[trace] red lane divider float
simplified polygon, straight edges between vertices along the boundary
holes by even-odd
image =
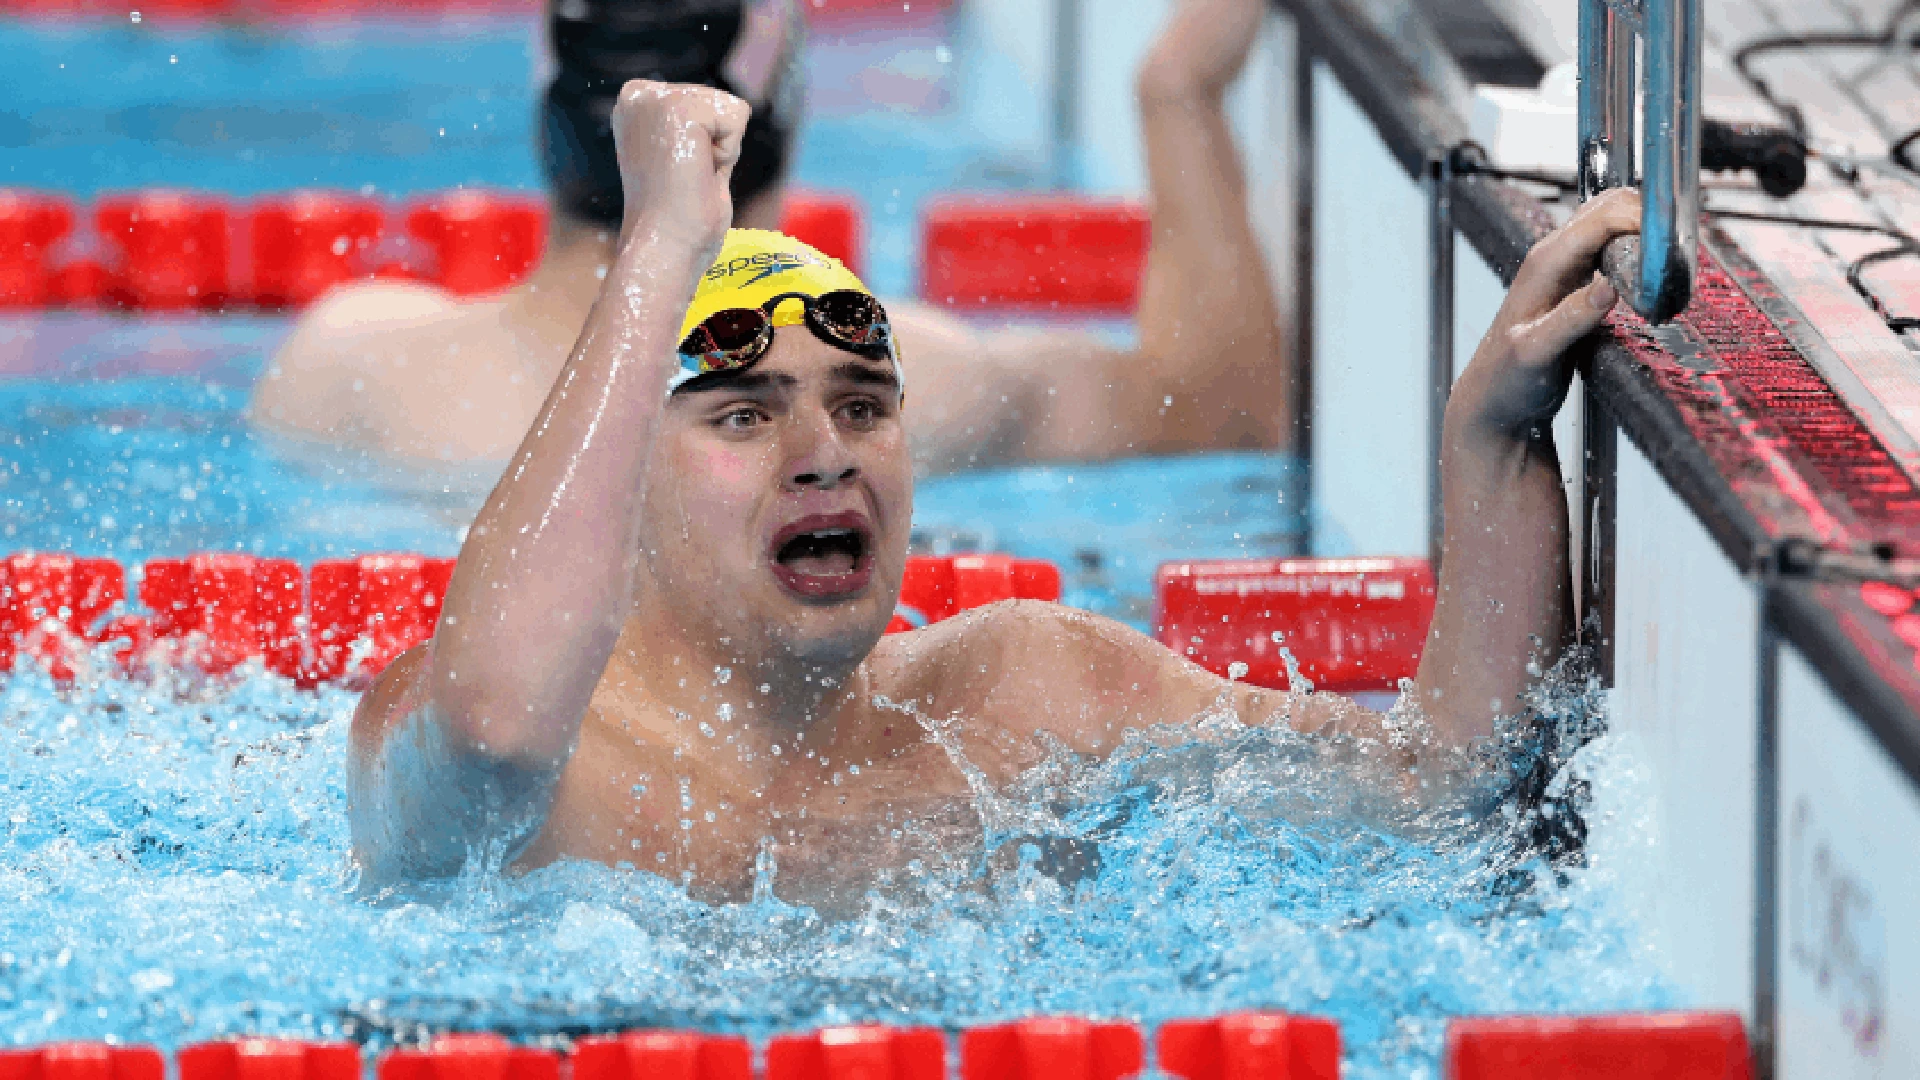
[[[1450,1080],[1612,1080],[1619,1077],[1645,1077],[1663,1080],[1750,1080],[1753,1074],[1750,1050],[1740,1016],[1722,1013],[1674,1013],[1583,1017],[1515,1017],[1460,1019],[1448,1025],[1444,1075]]]
[[[533,194],[463,189],[426,197],[394,212],[380,199],[344,192],[307,189],[244,203],[216,193],[155,190],[110,196],[99,201],[90,218],[98,237],[98,256],[61,254],[82,213],[73,201],[42,193],[0,188],[0,309],[120,307],[139,311],[180,312],[254,306],[271,310],[304,307],[338,285],[370,278],[418,280],[466,297],[497,293],[522,281],[542,256],[548,226],[546,202]],[[858,269],[862,262],[864,220],[857,200],[830,192],[796,191],[788,195],[781,228]]]
[[[978,554],[943,557],[912,557],[908,561],[894,618],[887,628],[888,633],[904,632],[938,622],[965,610],[1008,599],[1059,600],[1062,590],[1060,570],[1049,561],[994,554]]]
[[[50,249],[70,232],[74,224],[73,210],[65,202],[54,197],[23,191],[0,190],[0,309],[30,309],[47,305],[55,300],[50,291],[52,273],[49,260]]]
[[[251,215],[252,301],[262,307],[299,307],[312,302],[337,284],[368,275],[370,250],[380,240],[385,228],[385,211],[378,200],[329,192],[302,191],[257,202]]]
[[[1161,643],[1215,673],[1280,690],[1289,686],[1284,647],[1316,689],[1348,692],[1393,692],[1401,679],[1415,676],[1434,608],[1434,575],[1426,560],[1406,558],[1231,560],[1176,563],[1162,566],[1157,574],[1155,632]]]
[[[57,555],[16,554],[0,560],[0,670],[9,670],[21,652],[38,660],[55,678],[72,678],[72,658],[88,644],[91,627],[125,598],[125,573],[114,560]]]
[[[1087,313],[1126,313],[1136,305],[1152,231],[1145,206],[1125,201],[1048,196],[1044,197],[951,199],[931,204],[924,217],[919,289],[924,300],[956,307],[1009,306]]]
[[[149,560],[139,574],[138,599],[147,612],[124,612],[127,572],[114,560],[27,552],[0,558],[0,675],[11,669],[17,656],[31,657],[58,679],[70,679],[92,647],[118,641],[117,659],[128,673],[175,667],[219,675],[257,658],[267,670],[306,686],[335,681],[364,682],[433,633],[454,569],[454,560],[410,554],[383,554],[317,562],[306,572],[293,561],[222,552]],[[1050,563],[996,554],[909,558],[908,590],[888,632],[910,629],[986,604],[1014,598],[1058,600],[1061,573]]]
[[[945,1080],[947,1044],[943,1031],[932,1028],[891,1028],[875,1025],[833,1027],[809,1034],[774,1037],[767,1046],[765,1080]],[[745,1080],[744,1070],[735,1075]]]
[[[561,1060],[559,1053],[547,1049],[515,1046],[499,1035],[476,1033],[438,1037],[427,1048],[391,1051],[381,1057],[377,1067],[377,1080],[560,1080]]]
[[[82,310],[102,308],[119,302],[118,278],[104,263],[93,259],[75,259],[64,263],[50,273],[47,284],[48,302],[54,306]]]
[[[404,652],[432,636],[456,560],[401,554],[364,556],[357,559],[316,562],[309,577],[312,657],[311,677],[318,681],[371,678]]]
[[[946,1080],[948,1040],[939,1029],[856,1025],[774,1037],[766,1046],[764,1071],[756,1074],[746,1039],[672,1030],[577,1038],[566,1058],[554,1050],[516,1045],[490,1032],[439,1036],[424,1048],[388,1050],[376,1063],[376,1080],[559,1080],[564,1073],[572,1080],[753,1080]],[[1446,1080],[1752,1080],[1751,1055],[1741,1019],[1734,1014],[1677,1012],[1618,1016],[1466,1018],[1449,1024],[1444,1064]],[[1340,1035],[1333,1021],[1278,1013],[1241,1013],[1206,1019],[1169,1021],[1156,1034],[1158,1067],[1178,1080],[1338,1080]],[[1138,1075],[1145,1066],[1144,1036],[1137,1025],[1064,1017],[1043,1017],[968,1029],[960,1035],[960,1080],[1117,1080]],[[243,1039],[185,1047],[176,1054],[178,1080],[359,1080],[359,1050],[351,1044]],[[166,1080],[165,1060],[154,1048],[69,1043],[0,1051],[0,1080]]]
[[[865,242],[863,217],[859,203],[851,196],[834,193],[802,190],[788,192],[783,201],[780,231],[811,245],[826,254],[838,259],[857,274],[863,271]]]
[[[652,1080],[671,1077],[675,1080],[752,1080],[751,1046],[745,1038],[680,1032],[657,1031],[581,1039],[575,1043],[571,1063],[571,1080]]]
[[[964,1031],[961,1044],[961,1080],[1118,1080],[1138,1074],[1144,1065],[1144,1043],[1139,1027],[1125,1023],[1100,1023],[1077,1018],[1045,1017]]]
[[[350,1043],[310,1042],[273,1039],[242,1039],[185,1046],[176,1053],[179,1080],[361,1080],[360,1048]]]
[[[150,1047],[111,1046],[97,1043],[63,1043],[31,1048],[0,1050],[0,1080],[165,1080],[165,1062],[159,1051]]]
[[[1340,1041],[1338,1025],[1329,1020],[1278,1013],[1239,1013],[1213,1019],[1172,1021],[1161,1026],[1156,1039],[1158,1063],[1163,1072],[1183,1080],[1338,1080],[1340,1069]]]
[[[103,241],[118,255],[119,283],[126,305],[144,311],[176,311],[217,309],[229,300],[230,239],[230,207],[224,198],[197,193],[161,190],[112,196],[98,201],[93,222]]]
[[[538,262],[546,232],[546,206],[541,198],[464,189],[450,192],[414,207],[406,215],[406,231],[434,253],[437,266],[433,281],[460,297],[482,295],[506,289],[523,278]]]
[[[150,658],[177,666],[190,666],[214,675],[226,672],[254,657],[262,658],[267,669],[285,677],[300,678],[306,670],[305,643],[306,596],[301,567],[293,561],[232,554],[203,554],[182,558],[147,561],[139,588],[140,601],[154,614],[143,631],[137,622],[125,621],[108,632],[114,636],[126,636],[136,651],[161,640],[170,643],[169,656]]]

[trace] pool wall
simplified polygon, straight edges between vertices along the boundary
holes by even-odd
[[[1786,365],[1739,367],[1748,358],[1705,351],[1684,364],[1624,333],[1598,350],[1559,429],[1574,500],[1582,591],[1610,700],[1610,722],[1646,769],[1654,829],[1639,874],[1668,975],[1700,1005],[1735,1009],[1749,1020],[1760,1076],[1800,1079],[1906,1076],[1920,1056],[1920,870],[1920,673],[1916,669],[1910,534],[1898,526],[1908,487],[1876,457],[1858,475],[1894,476],[1872,497],[1832,484],[1819,448],[1793,445],[1794,410],[1832,406],[1832,388],[1818,381],[1755,389]],[[1421,551],[1431,534],[1425,517],[1351,500],[1346,470],[1426,483],[1428,389],[1466,357],[1491,312],[1486,284],[1511,277],[1528,245],[1551,224],[1535,201],[1511,185],[1453,173],[1449,151],[1465,139],[1455,68],[1432,51],[1410,11],[1336,0],[1283,0],[1316,59],[1311,248],[1297,265],[1312,267],[1315,490],[1361,552]],[[1429,298],[1424,320],[1372,310],[1381,288]],[[1881,446],[1844,407],[1827,414],[1858,446],[1869,457]],[[1786,401],[1781,429],[1753,400]],[[1765,280],[1747,274],[1739,285],[1767,301]],[[1761,302],[1777,325],[1793,313]]]

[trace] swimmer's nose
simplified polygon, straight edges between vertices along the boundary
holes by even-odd
[[[857,460],[840,436],[839,430],[829,417],[824,415],[809,422],[795,425],[789,436],[788,484],[795,489],[810,488],[829,490],[854,480],[860,472]]]

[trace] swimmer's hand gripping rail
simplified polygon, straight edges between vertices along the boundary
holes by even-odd
[[[1640,183],[1644,200],[1641,236],[1617,239],[1604,251],[1603,266],[1619,292],[1641,316],[1652,322],[1664,322],[1686,307],[1697,267],[1700,113],[1701,21],[1699,0],[1580,0],[1579,47],[1579,181],[1582,200],[1609,188],[1634,183],[1636,155],[1644,158]],[[1635,78],[1635,38],[1645,42],[1645,88]],[[1643,88],[1644,109],[1636,142],[1636,97]]]

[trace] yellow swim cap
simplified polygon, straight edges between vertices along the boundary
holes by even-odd
[[[838,291],[852,291],[871,297],[871,291],[843,264],[801,241],[770,230],[733,229],[727,234],[718,258],[701,278],[679,334],[683,341],[701,324],[720,311],[743,308],[764,311],[767,304],[780,296],[816,298]],[[686,383],[712,371],[705,356],[680,355],[680,368],[669,379],[667,390],[669,396]],[[768,321],[775,328],[804,324],[809,304],[782,302],[769,314]],[[893,365],[895,378],[904,390],[904,376],[890,326],[881,325],[875,344],[885,346]],[[873,304],[880,318],[885,319],[876,299]],[[757,361],[757,356],[743,361],[743,366]]]
[[[775,296],[790,292],[814,296],[837,290],[852,290],[872,295],[870,290],[839,261],[798,240],[774,231],[747,229],[730,229],[717,259],[701,279],[679,335],[683,340],[697,325],[718,311],[734,308],[759,308]],[[800,305],[782,304],[770,320],[777,327],[799,325],[804,320]]]

